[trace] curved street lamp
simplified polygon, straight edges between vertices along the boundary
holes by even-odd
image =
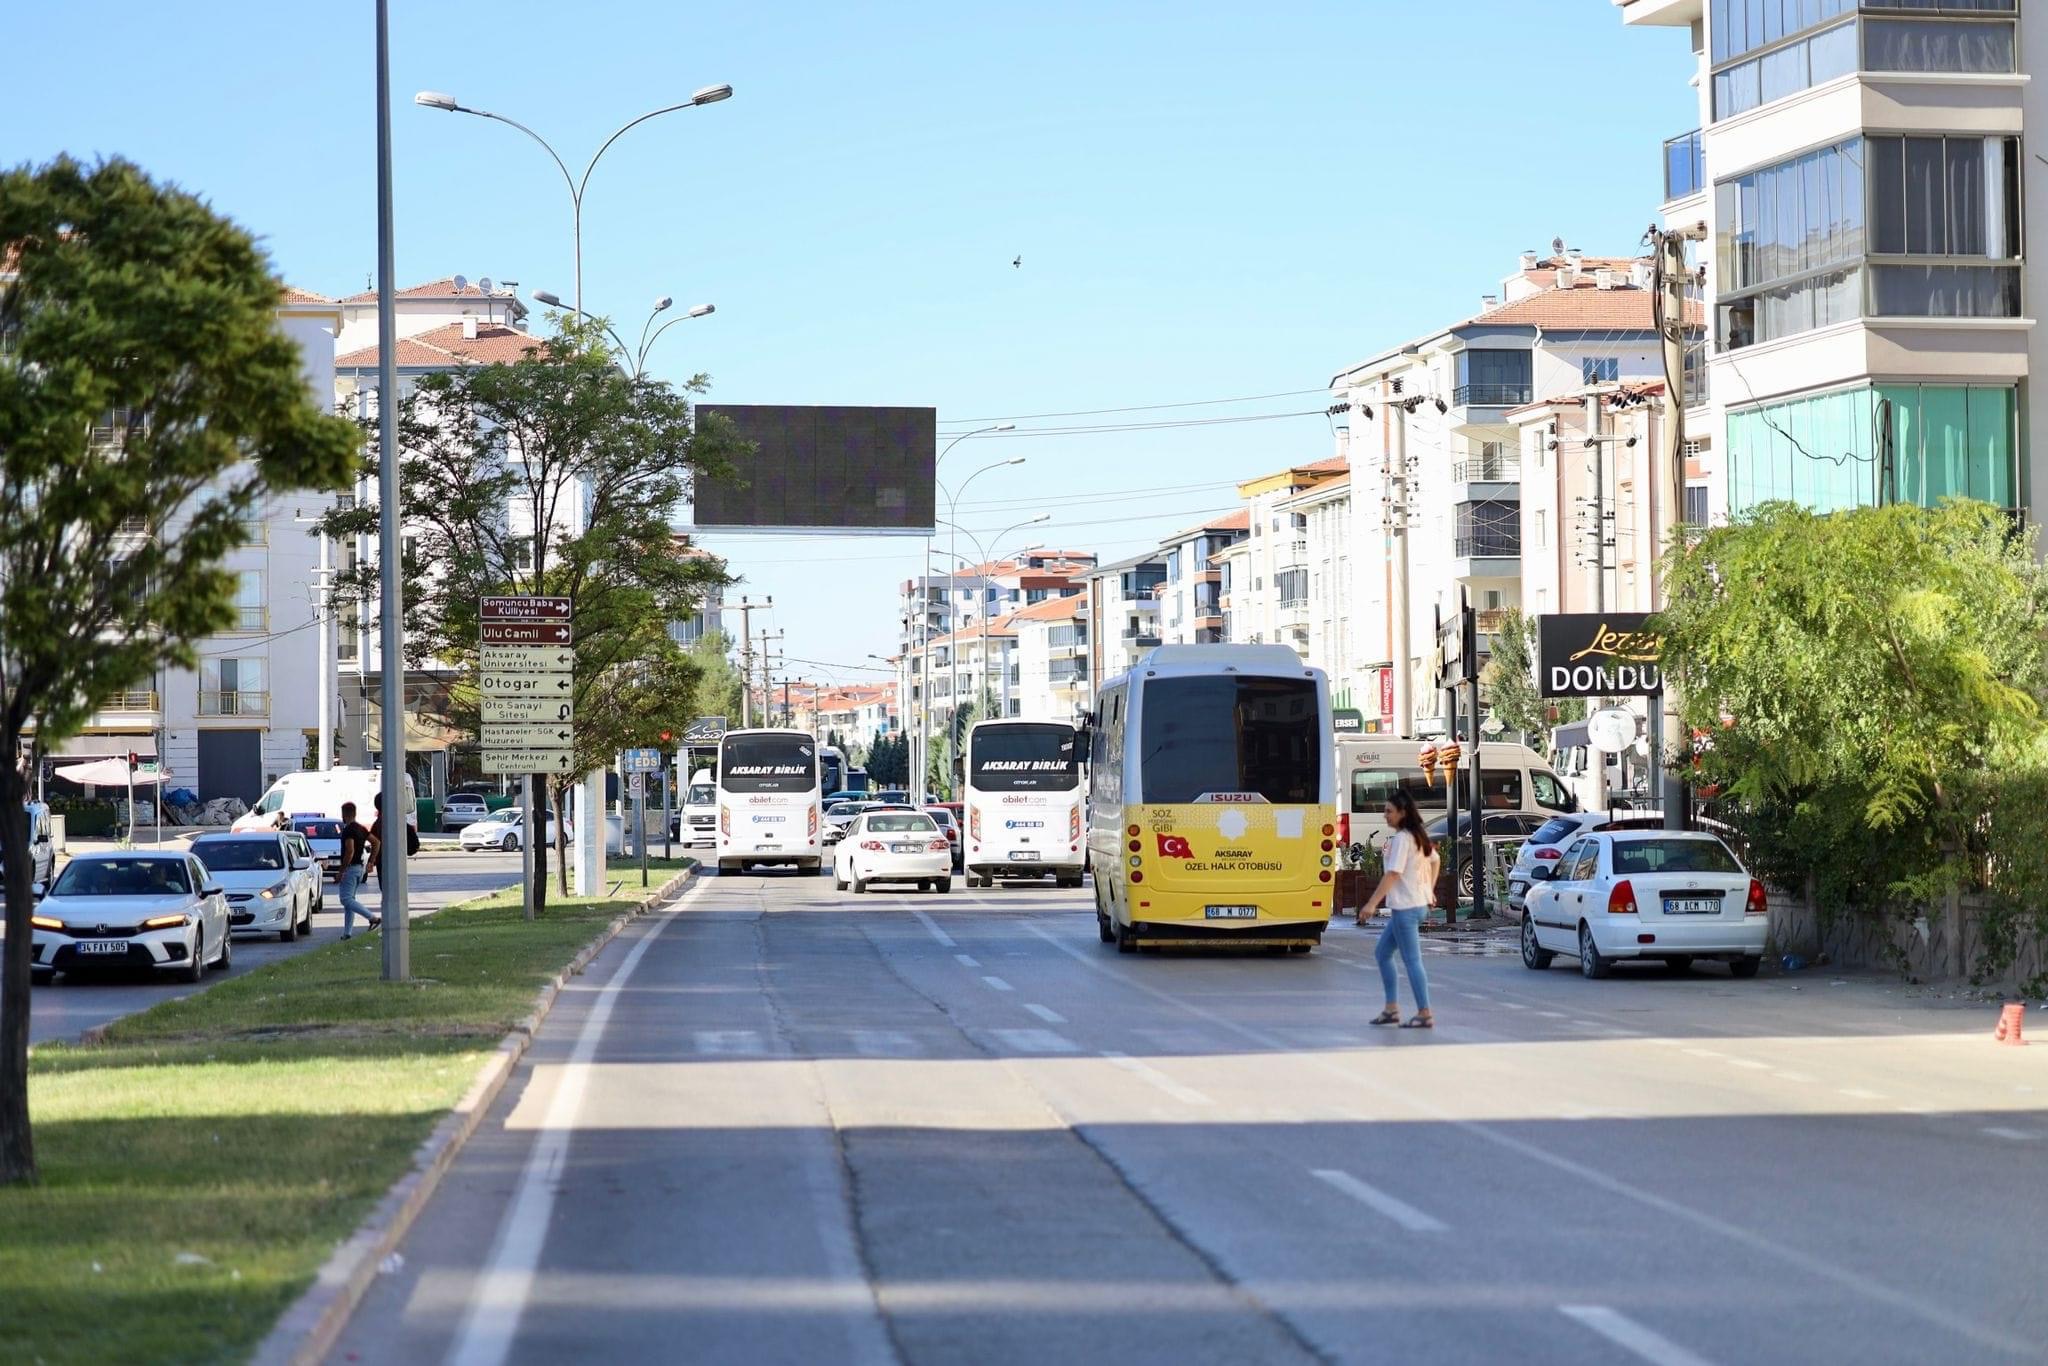
[[[982,613],[981,654],[984,694],[988,692],[989,662],[989,650],[988,633],[989,617],[985,603]],[[1052,520],[1051,513],[1046,513],[1011,526],[991,537],[989,543],[999,547],[1005,537],[1025,527],[1047,523]],[[948,521],[942,522],[958,533],[967,535],[981,559],[982,564],[992,560],[978,537],[971,531]],[[957,694],[957,648],[954,653],[955,667],[955,691]],[[948,552],[957,563],[962,558],[956,552]]]
[[[591,321],[598,321],[620,350],[621,355],[634,357],[634,377],[644,374],[651,347],[668,328],[679,322],[709,315],[716,311],[715,305],[706,303],[694,306],[666,322],[649,337],[648,332],[656,317],[673,306],[673,297],[665,295],[658,299],[643,326],[640,345],[637,350],[627,347],[620,334],[596,315],[584,310],[577,310],[581,316]],[[554,292],[536,288],[531,293],[532,299],[547,306],[566,310],[573,306],[566,303]]]

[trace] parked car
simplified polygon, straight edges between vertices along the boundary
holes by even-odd
[[[25,803],[29,824],[29,848],[32,886],[45,890],[54,872],[55,855],[47,805],[31,801]],[[0,863],[0,872],[4,872],[4,863]]]
[[[459,831],[475,821],[486,819],[490,814],[485,798],[480,794],[469,790],[449,793],[439,818],[442,832]]]
[[[946,835],[952,847],[953,867],[957,872],[962,868],[964,860],[964,850],[961,838],[961,819],[959,802],[929,806],[925,812],[931,816]]]
[[[1587,978],[1605,977],[1619,960],[1659,960],[1675,971],[1686,971],[1698,957],[1724,960],[1735,977],[1753,977],[1759,969],[1770,923],[1765,888],[1748,874],[1725,842],[1709,832],[1659,830],[1608,831],[1581,835],[1555,860],[1537,864],[1520,926],[1523,962],[1531,969],[1546,969],[1558,953],[1574,954]]]
[[[37,983],[48,983],[57,972],[78,973],[101,967],[146,967],[172,973],[188,983],[200,983],[208,966],[229,967],[232,953],[227,896],[197,857],[183,850],[81,852],[60,870],[32,915],[31,975]]]
[[[1483,844],[1489,861],[1498,859],[1504,850],[1521,846],[1537,830],[1547,823],[1544,816],[1522,811],[1487,811],[1482,813]],[[1475,869],[1469,856],[1471,820],[1469,813],[1460,813],[1456,824],[1458,864],[1455,893],[1453,889],[1448,851],[1444,857],[1444,871],[1440,874],[1436,890],[1437,905],[1453,904],[1453,899],[1472,900],[1475,887]],[[1450,826],[1450,817],[1444,816],[1428,823],[1427,829],[1441,850]]]
[[[1555,863],[1570,843],[1581,834],[1605,831],[1663,829],[1664,823],[1661,814],[1644,814],[1603,810],[1576,812],[1553,817],[1531,834],[1521,847],[1508,873],[1508,908],[1517,916],[1524,910],[1526,894],[1534,878],[1531,870],[1540,863]],[[1732,848],[1737,847],[1728,829],[1716,821],[1697,821],[1697,826],[1717,835]]]
[[[212,881],[222,887],[227,897],[231,932],[255,934],[273,933],[286,942],[303,933],[310,934],[320,876],[308,849],[302,854],[292,846],[305,843],[294,831],[202,834],[191,842],[191,851],[206,868]]]
[[[312,912],[316,915],[324,910],[324,871],[306,836],[297,830],[283,832],[288,847],[296,858],[304,859],[308,866],[306,870],[313,892]]]
[[[836,889],[865,893],[871,883],[882,881],[912,883],[927,891],[950,892],[953,866],[952,846],[929,813],[909,810],[866,811],[856,818],[835,848],[832,865]]]
[[[824,811],[824,827],[822,831],[822,842],[826,845],[835,844],[843,837],[847,828],[861,814],[880,805],[876,802],[863,800],[844,800],[827,805]]]
[[[342,824],[338,819],[322,817],[302,817],[292,821],[292,829],[305,838],[325,878],[338,879],[340,870],[340,849]]]
[[[502,851],[515,851],[524,847],[526,832],[523,811],[516,807],[488,814],[485,819],[471,823],[460,832],[459,845],[464,851],[490,848]],[[544,842],[551,845],[556,837],[555,818],[553,812],[545,812],[541,821]]]

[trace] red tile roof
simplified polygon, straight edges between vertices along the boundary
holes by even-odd
[[[516,361],[544,344],[541,339],[504,325],[478,324],[475,339],[465,338],[462,324],[457,323],[399,339],[396,364],[408,367],[447,368],[464,364],[485,364]],[[376,367],[381,361],[375,345],[336,358],[336,369],[358,369]]]
[[[282,292],[283,301],[287,304],[331,304],[338,301],[328,296],[289,285],[285,285]]]
[[[1053,621],[1070,619],[1086,611],[1086,599],[1082,594],[1050,598],[1017,610],[1009,615],[1011,621]]]
[[[1190,538],[1206,531],[1249,530],[1249,509],[1239,509],[1184,529],[1164,538],[1162,545]]]
[[[512,298],[509,294],[499,293],[487,296],[473,283],[458,293],[452,276],[397,290],[394,297],[402,299],[445,298],[479,299],[484,298]],[[378,298],[377,290],[371,289],[347,297],[339,302],[376,304]]]

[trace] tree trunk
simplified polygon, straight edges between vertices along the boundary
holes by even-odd
[[[533,875],[532,898],[536,917],[545,911],[547,898],[548,839],[536,838],[533,829],[525,832],[533,853]],[[545,775],[535,774],[530,779],[531,791],[535,794],[537,807],[536,822],[542,831],[546,830],[546,820],[540,813],[552,809],[550,805],[550,785]],[[560,825],[559,813],[555,824]]]
[[[12,727],[0,727],[0,861],[4,861],[5,934],[4,954],[0,954],[0,1186],[34,1183],[37,1175],[27,1099],[27,1061],[30,1014],[33,882],[23,776],[19,768],[19,737]]]

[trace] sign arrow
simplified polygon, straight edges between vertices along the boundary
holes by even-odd
[[[573,640],[573,628],[567,623],[515,622],[484,621],[480,625],[479,638],[482,645],[567,645]]]
[[[575,655],[573,649],[550,646],[485,645],[480,647],[480,667],[486,670],[507,671],[515,670],[531,673],[568,673],[574,671]]]

